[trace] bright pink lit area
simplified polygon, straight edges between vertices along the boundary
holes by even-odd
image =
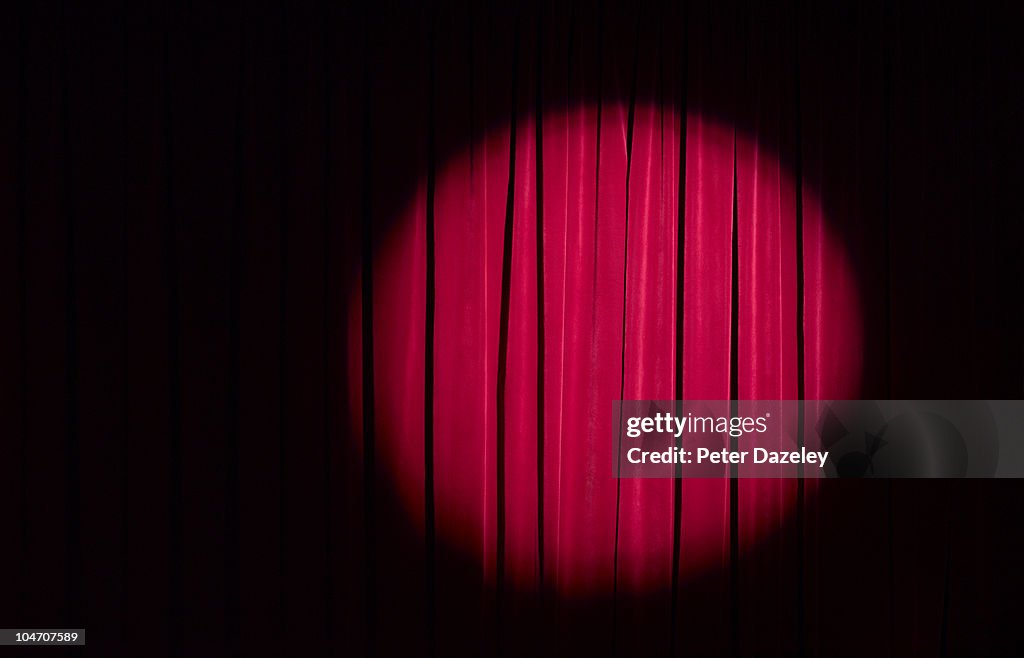
[[[720,120],[691,114],[683,121],[670,106],[636,105],[631,136],[627,104],[551,110],[543,116],[540,144],[534,116],[520,118],[516,126],[512,198],[509,206],[510,131],[508,124],[482,135],[437,168],[434,193],[433,476],[436,538],[441,551],[479,572],[482,584],[529,592],[543,587],[564,599],[668,590],[675,558],[683,580],[728,566],[730,547],[730,484],[726,479],[682,482],[678,557],[674,547],[675,485],[671,480],[615,480],[611,468],[611,412],[614,399],[676,399],[680,356],[684,399],[730,399],[734,382],[739,399],[794,399],[798,397],[798,323],[803,308],[805,397],[859,397],[862,328],[855,275],[814,190],[798,186],[775,150]],[[425,518],[425,374],[428,259],[426,172],[387,235],[376,236],[373,269],[373,341],[376,478],[399,499],[413,537],[423,537]],[[798,484],[793,480],[745,480],[738,483],[740,550],[771,541],[793,512]],[[355,428],[361,430],[361,343],[349,344]],[[737,256],[737,365],[732,369],[733,251]],[[360,285],[349,300],[353,333],[359,337]],[[798,242],[802,239],[803,265],[798,267]],[[804,297],[798,298],[798,278],[802,272]],[[798,235],[798,203],[802,214],[802,236]]]

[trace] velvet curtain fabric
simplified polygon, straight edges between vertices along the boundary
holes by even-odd
[[[1021,396],[1019,135],[1020,103],[1013,10],[968,6],[793,3],[771,8],[712,2],[575,4],[178,7],[132,3],[116,10],[32,4],[6,24],[1,76],[13,100],[2,107],[3,288],[12,320],[3,326],[5,401],[2,511],[15,530],[2,555],[14,568],[0,610],[8,626],[83,625],[103,653],[182,652],[789,654],[862,654],[1012,651],[1022,538],[1019,483],[614,480],[611,475],[611,402],[618,399],[1016,398]]]

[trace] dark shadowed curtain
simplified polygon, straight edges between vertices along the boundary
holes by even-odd
[[[240,8],[129,3],[117,9],[32,3],[5,20],[0,73],[9,100],[0,107],[3,322],[2,511],[8,525],[0,626],[88,628],[89,646],[102,653],[671,653],[848,654],[1014,652],[1021,541],[1018,482],[861,482],[616,480],[610,476],[610,404],[616,399],[1019,398],[1024,392],[1020,321],[1020,97],[1012,10],[963,4],[805,3],[752,7],[721,3],[388,4],[358,7],[257,4]]]

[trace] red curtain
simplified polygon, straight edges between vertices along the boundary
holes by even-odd
[[[684,3],[289,3],[95,6],[28,3],[2,24],[0,79],[11,101],[0,105],[0,288],[9,321],[1,323],[0,514],[6,523],[0,626],[87,628],[92,653],[117,654],[721,654],[1021,653],[1016,627],[1024,533],[1017,519],[1024,491],[1016,481],[923,482],[614,480],[611,471],[611,401],[623,398],[1019,398],[1024,391],[1020,304],[1020,95],[1016,9],[952,3],[790,3],[772,7],[692,0]]]
[[[349,344],[351,403],[371,522],[364,549],[372,555],[372,644],[385,653],[429,647],[443,654],[479,651],[660,654],[669,652],[866,653],[948,649],[952,530],[942,524],[957,494],[939,483],[913,488],[828,482],[614,480],[608,467],[610,402],[617,399],[840,398],[977,394],[955,375],[934,381],[913,369],[906,339],[934,321],[935,305],[922,318],[905,315],[918,299],[966,301],[967,290],[951,280],[934,283],[943,266],[892,253],[912,234],[940,253],[958,238],[929,232],[935,215],[910,203],[956,170],[922,173],[918,137],[935,128],[928,115],[987,114],[989,103],[951,109],[938,86],[916,87],[922,65],[935,66],[946,23],[882,6],[745,8],[697,3],[686,6],[576,6],[422,11],[415,28],[371,13],[353,93],[362,100],[365,195],[361,276],[349,304],[364,339]],[[989,17],[972,17],[962,61],[978,64]],[[984,268],[974,242],[963,254],[965,273]],[[973,318],[946,337],[962,341],[978,328]],[[379,626],[399,617],[409,633],[392,635]],[[965,187],[953,194],[968,204],[987,193]],[[877,619],[868,633],[847,630],[866,615]],[[960,374],[985,360],[972,353],[954,368]],[[991,82],[964,70],[962,82],[978,88]],[[940,496],[942,511],[919,509]],[[964,148],[982,157],[980,139]],[[396,180],[395,159],[409,163]],[[973,533],[971,551],[987,541]]]

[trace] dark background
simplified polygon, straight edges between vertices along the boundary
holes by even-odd
[[[371,6],[183,3],[65,4],[38,2],[6,10],[0,41],[0,286],[4,320],[0,325],[2,574],[0,624],[5,627],[86,627],[90,652],[101,654],[426,651],[447,645],[436,626],[434,600],[418,576],[388,577],[395,564],[423,562],[424,546],[402,541],[401,512],[387,495],[367,496],[379,479],[352,448],[345,345],[361,340],[341,301],[414,181],[432,129],[427,108],[457,107],[471,92],[451,80],[443,94],[430,86],[437,72],[482,38],[509,45],[543,25],[535,54],[544,65],[561,44],[588,67],[585,35],[614,23],[627,38],[605,38],[603,57],[628,56],[651,27],[705,35],[703,60],[723,91],[712,110],[741,119],[755,88],[794,95],[793,136],[813,132],[828,179],[811,180],[839,220],[877,222],[877,255],[856,262],[870,305],[864,398],[1020,398],[1024,392],[1021,321],[1020,12],[1012,3],[791,3],[778,6],[565,4],[534,6],[375,3]],[[829,484],[818,502],[828,513],[789,532],[817,537],[819,550],[779,564],[793,588],[766,594],[730,571],[695,587],[707,617],[673,642],[676,652],[895,653],[1023,653],[1019,624],[1024,490],[1018,481],[897,481]],[[604,650],[581,614],[578,626],[517,629],[533,646]],[[469,650],[498,651],[498,645],[472,621],[466,624]],[[777,63],[759,67],[759,35],[778,35]],[[489,80],[512,80],[510,56],[490,60]],[[457,132],[435,142],[436,162],[466,141]],[[435,586],[443,588],[458,574],[437,573]],[[805,583],[812,564],[824,582]],[[532,84],[525,66],[517,84]]]

